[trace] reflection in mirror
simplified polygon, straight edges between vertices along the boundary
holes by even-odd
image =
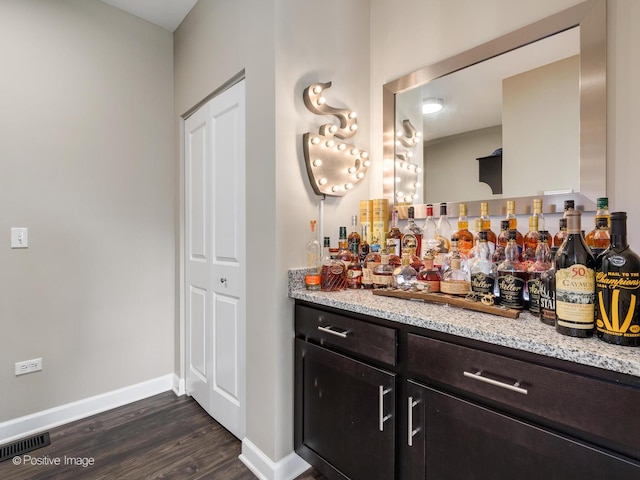
[[[591,0],[452,58],[418,71],[385,85],[384,113],[385,131],[385,158],[394,157],[395,171],[391,182],[385,178],[385,196],[392,197],[397,204],[470,202],[471,210],[475,210],[474,202],[488,200],[501,205],[509,199],[544,195],[545,210],[552,211],[568,197],[576,198],[583,209],[592,209],[596,197],[605,194],[606,174],[605,1]],[[422,136],[422,148],[412,148],[403,142],[406,121],[412,124]],[[435,113],[422,115],[422,103],[425,98],[442,98],[443,109]],[[415,180],[406,174],[407,166],[424,173]]]

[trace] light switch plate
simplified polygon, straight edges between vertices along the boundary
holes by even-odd
[[[28,228],[19,228],[15,227],[11,229],[11,248],[28,248]]]

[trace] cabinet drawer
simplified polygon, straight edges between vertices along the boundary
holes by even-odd
[[[373,359],[392,366],[396,366],[396,355],[397,333],[395,329],[303,306],[297,304],[295,313],[296,323],[296,332],[322,344],[337,347],[347,352],[355,353],[360,356]]]
[[[408,334],[408,369],[412,375],[466,392],[545,419],[557,426],[567,426],[573,431],[583,432],[590,438],[594,436],[603,440],[605,445],[633,458],[640,459],[640,390],[630,387],[528,363],[510,358],[412,334]]]

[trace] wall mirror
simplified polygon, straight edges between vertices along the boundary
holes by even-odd
[[[529,213],[533,198],[543,198],[544,212],[562,211],[564,199],[574,199],[579,208],[589,211],[595,209],[595,199],[606,194],[606,0],[589,0],[566,10],[450,58],[385,84],[383,90],[384,156],[384,196],[397,205],[402,219],[409,204],[415,204],[417,216],[424,216],[424,204],[446,202],[452,207],[461,202],[467,203],[470,216],[479,215],[479,201],[489,201],[491,214],[504,213],[507,199],[516,199],[517,213]],[[443,109],[431,114],[423,114],[425,99],[436,99]]]

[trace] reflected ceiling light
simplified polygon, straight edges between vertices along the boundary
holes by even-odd
[[[423,100],[422,108],[423,114],[429,114],[434,113],[440,111],[443,107],[443,99],[439,98],[427,98]]]

